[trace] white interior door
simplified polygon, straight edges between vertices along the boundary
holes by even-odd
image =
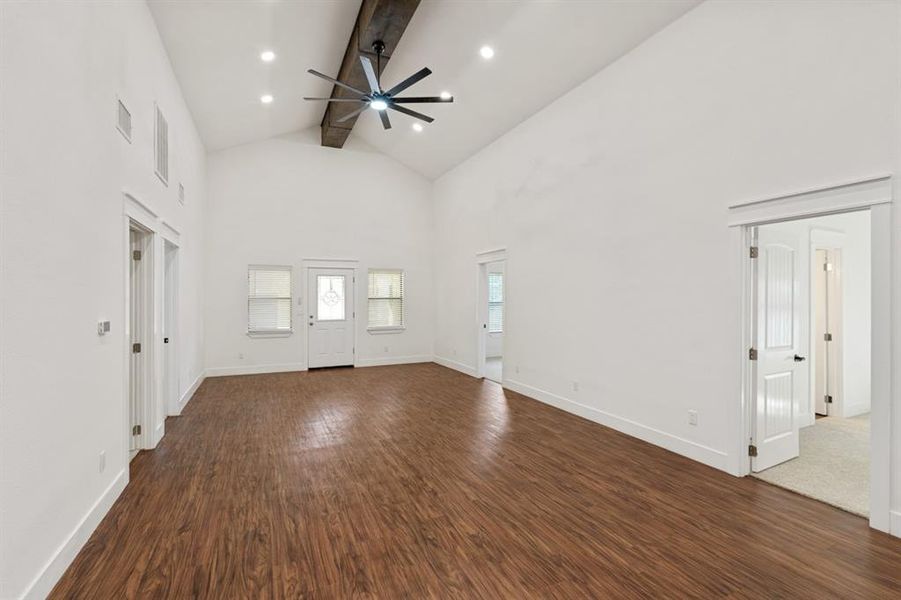
[[[311,268],[308,272],[309,307],[308,364],[310,368],[354,365],[354,269],[335,269]]]
[[[167,242],[164,246],[165,261],[164,268],[163,335],[163,365],[164,369],[163,384],[166,396],[164,405],[166,414],[173,415],[178,414],[179,400],[179,384],[177,354],[177,309],[178,303],[177,290],[178,268],[177,256],[178,248]]]
[[[797,236],[761,227],[758,234],[757,335],[756,419],[755,440],[757,455],[752,461],[752,470],[757,472],[799,456],[799,409],[808,375],[806,358],[799,354],[803,347],[801,337],[802,302],[800,296],[800,241]]]

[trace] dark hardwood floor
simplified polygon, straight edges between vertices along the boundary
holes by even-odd
[[[522,396],[433,364],[416,365],[207,379],[181,416],[167,421],[167,435],[156,451],[142,452],[133,462],[130,484],[53,591],[51,598],[463,598],[901,598],[901,541],[869,529],[865,520],[751,478],[735,478]]]

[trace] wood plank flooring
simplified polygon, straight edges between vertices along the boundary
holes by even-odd
[[[207,379],[181,417],[168,420],[166,437],[155,451],[143,452],[132,462],[132,481],[56,587],[51,598],[533,598],[901,598],[901,541],[867,528],[865,520],[752,478],[738,479],[530,399],[433,364]]]

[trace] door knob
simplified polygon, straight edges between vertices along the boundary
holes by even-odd
[[[807,359],[805,358],[807,357],[800,356],[796,354],[794,356],[794,361],[797,362],[801,362]]]

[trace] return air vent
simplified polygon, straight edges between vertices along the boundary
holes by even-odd
[[[157,105],[155,107],[155,140],[154,144],[155,158],[155,171],[157,175],[164,183],[168,185],[169,166],[168,146],[168,123]]]
[[[118,101],[117,128],[129,143],[132,141],[132,116],[120,98]]]

